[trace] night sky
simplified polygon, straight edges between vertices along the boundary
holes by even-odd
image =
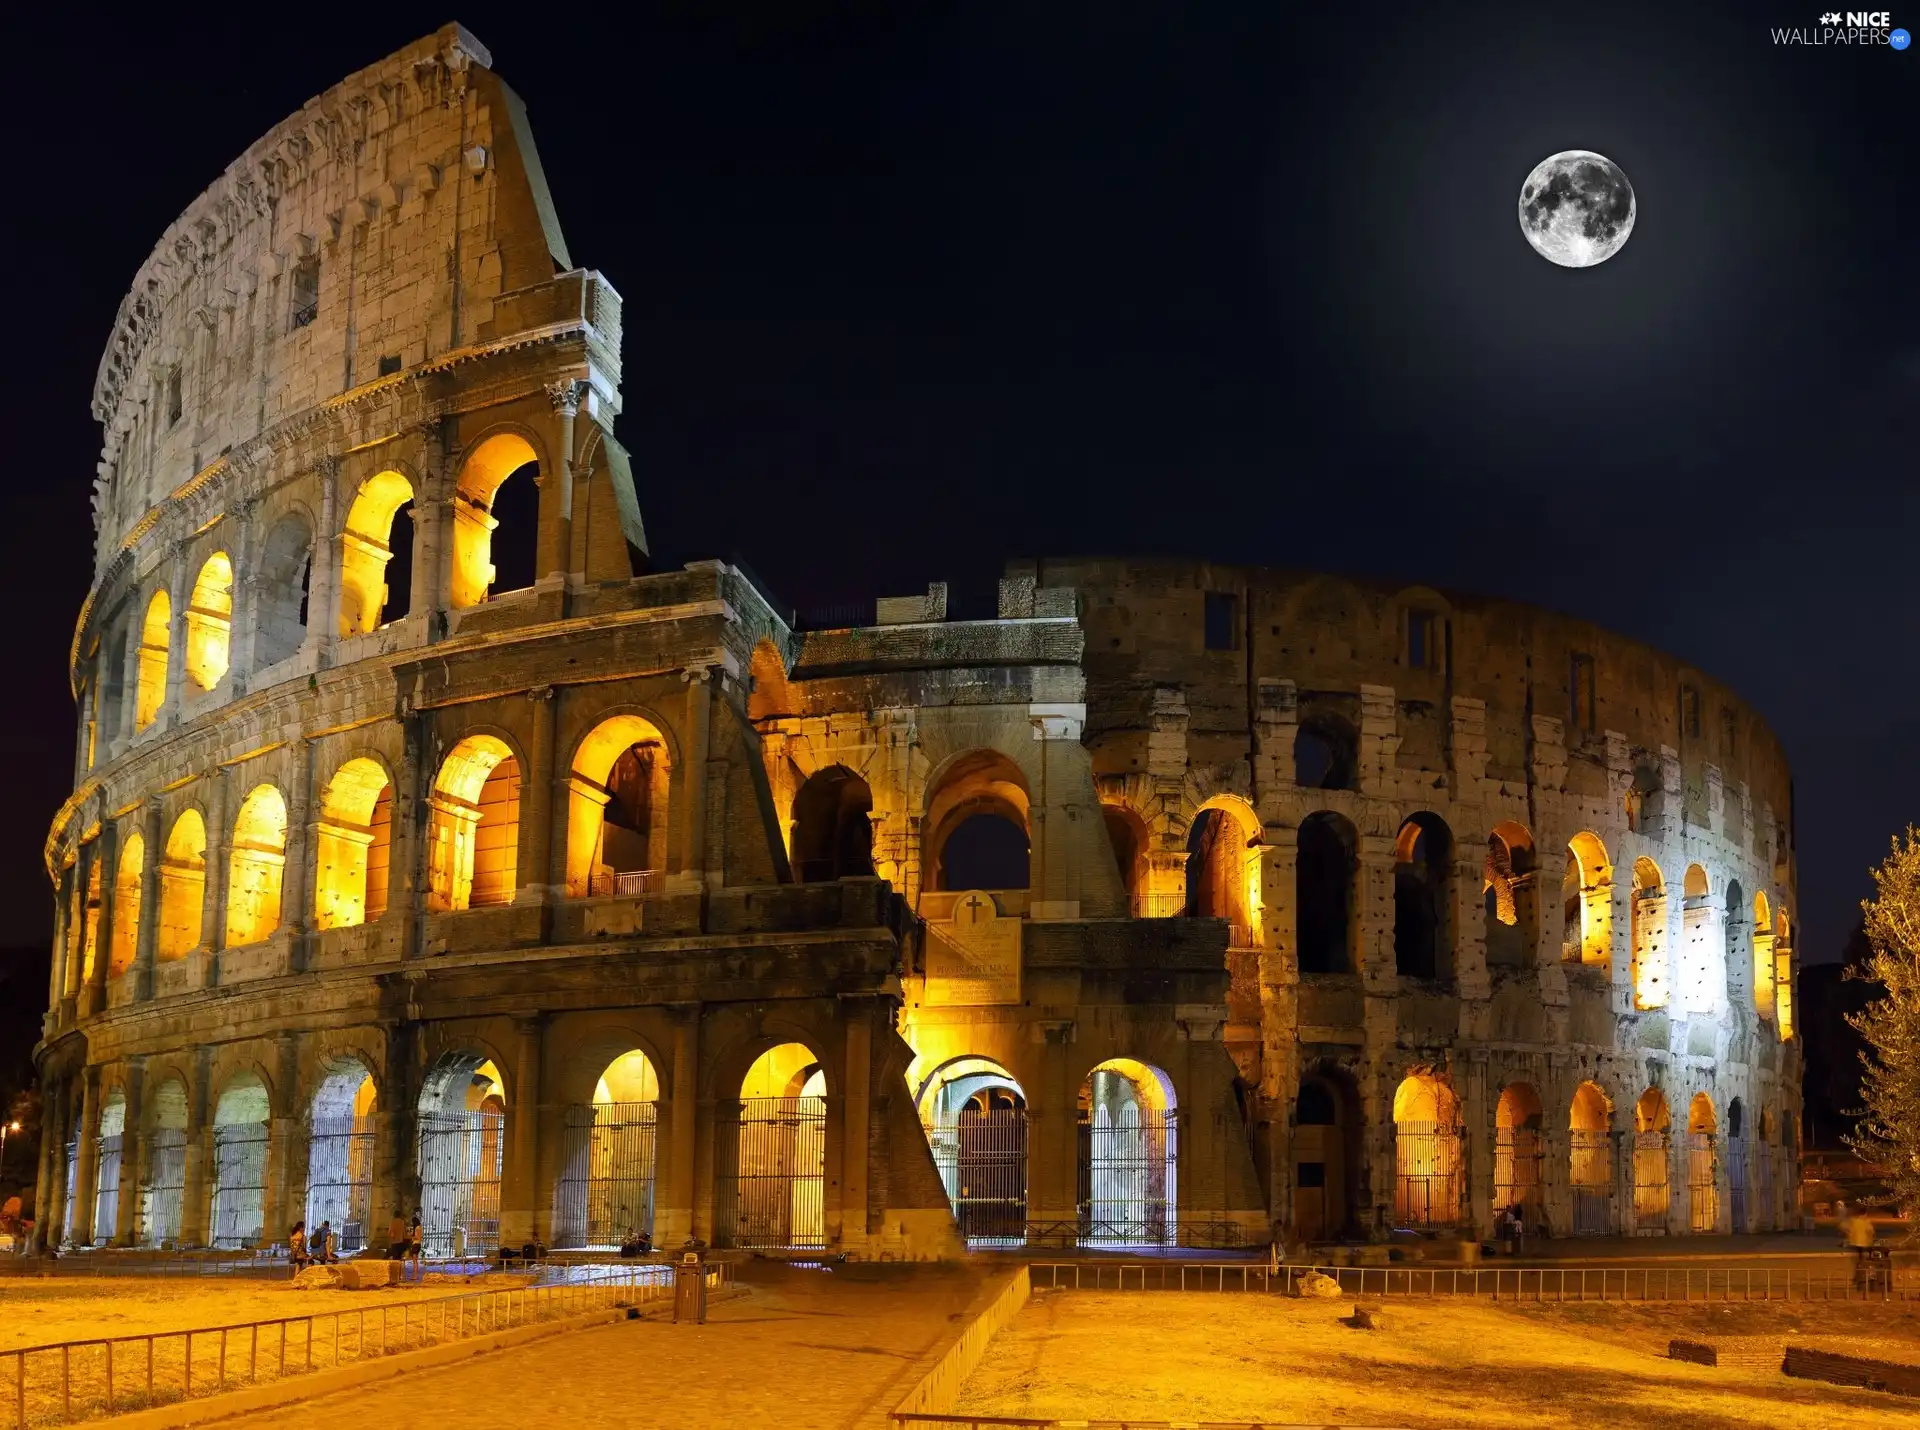
[[[982,600],[1007,554],[1179,554],[1391,576],[1554,606],[1664,647],[1733,684],[1771,721],[1797,772],[1803,955],[1836,957],[1890,833],[1920,813],[1920,617],[1912,566],[1920,512],[1907,426],[1920,395],[1915,176],[1920,53],[1774,47],[1770,26],[1814,24],[1819,6],[1783,0],[1729,9],[1509,6],[1501,14],[1240,4],[731,7],[716,1],[665,7],[444,6],[47,8],[0,22],[8,108],[9,515],[0,525],[10,818],[0,829],[0,944],[44,940],[52,921],[40,852],[48,819],[70,786],[74,716],[63,667],[91,563],[88,495],[100,438],[87,410],[96,367],[123,291],[165,227],[253,139],[335,81],[455,17],[471,27],[527,102],[574,261],[606,273],[625,298],[625,417],[656,563],[743,558],[787,601],[805,606],[955,582],[960,601]],[[1609,155],[1636,187],[1639,218],[1623,252],[1594,270],[1557,270],[1528,249],[1514,215],[1520,182],[1540,158],[1571,147]]]

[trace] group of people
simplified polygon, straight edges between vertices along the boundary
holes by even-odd
[[[1515,1255],[1524,1255],[1526,1230],[1523,1206],[1519,1203],[1515,1203],[1496,1214],[1494,1227],[1496,1239],[1504,1243],[1509,1253]]]
[[[309,1234],[305,1220],[294,1223],[289,1236],[289,1261],[296,1272],[308,1266],[336,1263],[339,1259],[339,1236],[329,1220],[324,1220]],[[403,1262],[403,1279],[420,1279],[423,1275],[423,1230],[421,1215],[416,1211],[409,1221],[396,1214],[389,1223],[387,1260]]]

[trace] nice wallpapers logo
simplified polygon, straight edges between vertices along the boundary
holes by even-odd
[[[1775,45],[1830,46],[1886,46],[1898,51],[1905,51],[1911,42],[1907,29],[1893,27],[1889,11],[1843,12],[1828,11],[1821,13],[1817,26],[1802,28],[1774,28],[1771,32]]]

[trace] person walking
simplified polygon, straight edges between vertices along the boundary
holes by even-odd
[[[397,1211],[389,1221],[387,1259],[391,1261],[404,1261],[408,1247],[408,1230],[406,1222]]]
[[[291,1229],[288,1242],[290,1266],[296,1275],[310,1263],[305,1222],[301,1220],[296,1222]]]
[[[1873,1290],[1873,1267],[1877,1259],[1875,1252],[1877,1230],[1870,1216],[1863,1211],[1854,1214],[1844,1226],[1846,1244],[1853,1254],[1854,1260],[1853,1283],[1856,1289]]]
[[[423,1246],[424,1236],[421,1213],[416,1210],[406,1230],[406,1248],[405,1259],[411,1263],[413,1279],[424,1281]]]

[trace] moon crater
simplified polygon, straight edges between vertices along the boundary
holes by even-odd
[[[1635,194],[1622,169],[1604,156],[1590,151],[1572,150],[1554,154],[1536,165],[1522,186],[1517,211],[1522,232],[1536,252],[1561,267],[1585,267],[1597,265],[1617,253],[1632,232],[1636,214]]]

